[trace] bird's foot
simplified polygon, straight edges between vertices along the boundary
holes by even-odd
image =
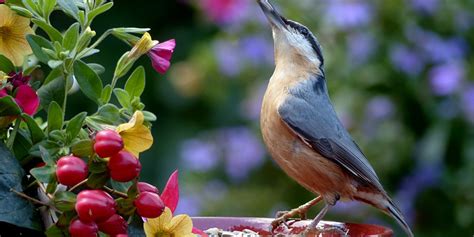
[[[272,224],[273,230],[282,224],[285,224],[286,226],[286,222],[290,219],[294,219],[293,217],[297,216],[297,214],[300,218],[301,219],[305,219],[307,210],[303,210],[298,208],[296,208],[289,211],[281,211],[277,212],[275,220],[273,220],[271,224]]]
[[[274,229],[278,227],[278,226],[282,224],[286,224],[287,220],[288,220],[293,217],[298,215],[302,221],[303,220],[306,219],[306,214],[311,207],[315,205],[320,201],[322,200],[322,196],[318,196],[318,197],[302,205],[297,208],[293,209],[290,211],[281,211],[277,212],[276,218],[272,223],[273,230]]]

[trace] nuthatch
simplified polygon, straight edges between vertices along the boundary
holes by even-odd
[[[341,123],[334,109],[328,94],[323,66],[324,62],[321,48],[316,38],[306,27],[299,23],[285,18],[279,14],[269,0],[256,0],[265,14],[272,27],[275,51],[275,60],[276,68],[271,78],[263,100],[263,104],[261,112],[261,128],[264,141],[272,157],[287,174],[308,190],[319,195],[317,198],[293,210],[277,219],[274,223],[279,224],[291,216],[297,214],[304,214],[312,206],[321,200],[325,201],[325,206],[319,213],[308,228],[313,230],[329,209],[340,200],[346,201],[355,200],[374,206],[394,218],[409,236],[413,235],[401,212],[388,195],[380,183],[374,170],[361,150]]]

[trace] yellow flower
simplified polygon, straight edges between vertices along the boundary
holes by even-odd
[[[150,148],[153,143],[153,138],[150,129],[144,125],[143,126],[144,120],[144,114],[140,111],[136,111],[130,121],[126,123],[119,125],[116,130],[122,138],[124,142],[125,149],[133,154],[138,158],[140,152],[142,152]]]
[[[173,218],[170,208],[166,208],[162,215],[157,218],[152,219],[148,219],[144,224],[144,230],[147,237],[192,237],[197,236],[191,232],[193,227],[192,221],[190,217],[186,215],[178,215]]]
[[[135,45],[130,52],[129,57],[132,58],[138,58],[147,53],[157,44],[158,44],[158,41],[153,40],[148,32],[145,32],[142,37]]]
[[[14,12],[7,6],[3,4],[0,4],[0,53],[9,59],[13,62],[15,66],[21,66],[23,62],[24,57],[32,53],[32,51],[26,39],[26,35],[34,33],[30,26],[30,20],[27,18],[18,15]]]

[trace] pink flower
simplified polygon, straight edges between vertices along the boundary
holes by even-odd
[[[160,196],[166,207],[170,209],[173,214],[178,204],[179,198],[179,187],[178,176],[178,172],[177,170],[171,174],[163,191]],[[196,228],[192,228],[192,233],[197,234],[204,237],[209,236],[202,231],[202,230]]]
[[[31,77],[29,76],[24,76],[22,72],[16,73],[17,72],[12,72],[8,74],[9,78],[8,77],[8,82],[10,82],[12,84],[13,88],[16,88],[22,85],[27,85]]]
[[[35,90],[28,85],[19,85],[14,92],[14,99],[23,112],[31,116],[34,115],[39,107],[40,103],[38,95],[37,95]],[[0,90],[0,98],[2,98],[9,95],[7,90],[6,88],[2,90]]]
[[[175,39],[172,39],[165,42],[157,44],[148,52],[148,56],[149,56],[152,62],[152,64],[154,68],[158,73],[163,74],[169,69],[170,65],[170,60],[174,51],[174,49],[176,45]]]
[[[5,0],[0,0],[0,4],[6,3],[5,2]]]

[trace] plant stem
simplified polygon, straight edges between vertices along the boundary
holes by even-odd
[[[7,143],[7,147],[10,149],[12,149],[14,141],[15,141],[16,135],[19,129],[21,123],[21,119],[18,118],[15,122],[15,126],[13,130],[8,139]]]
[[[112,90],[114,89],[119,78],[119,76],[118,78],[115,74],[112,80],[111,86]]]
[[[21,197],[37,204],[50,207],[50,205],[41,201],[31,197],[21,192],[16,191],[16,190],[12,188],[11,187],[10,192],[12,192]]]
[[[82,181],[69,189],[69,192],[73,192],[72,191],[86,183],[88,180],[89,179],[86,179]]]
[[[126,199],[127,197],[128,199],[128,195],[126,194],[113,189],[106,186],[104,186],[104,189],[108,192],[112,194],[114,194],[121,197]]]

